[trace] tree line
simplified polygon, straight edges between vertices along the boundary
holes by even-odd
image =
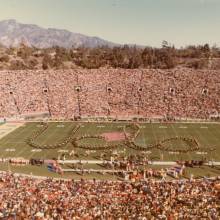
[[[78,47],[80,48],[68,48],[70,49],[55,46],[51,48],[41,49],[22,45],[18,48],[5,48],[4,53],[0,52],[0,67],[2,63],[9,63],[8,68],[11,69],[50,69],[85,68],[89,69],[100,68],[118,68],[133,69],[140,68],[163,69],[170,69],[178,66],[182,66],[190,68],[201,69],[207,68],[220,69],[220,49],[216,46],[211,47],[207,44],[197,46],[193,45],[182,48],[177,48],[166,41],[163,41],[160,48],[131,46],[125,45],[111,48],[107,46],[92,48]]]

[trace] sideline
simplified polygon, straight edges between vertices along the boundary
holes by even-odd
[[[105,162],[110,162],[112,161],[102,160],[58,160],[58,163],[63,164],[74,164],[78,163],[85,164],[103,164]],[[148,161],[148,165],[166,165],[170,166],[174,165],[178,165],[178,163],[171,161]],[[211,165],[220,166],[220,162],[218,161],[210,161],[203,164],[204,165],[209,165],[209,166]]]
[[[42,176],[32,175],[20,173],[16,173],[5,171],[0,171],[0,177],[3,175],[7,174],[12,175],[16,177],[20,177],[33,179],[40,180],[49,180],[47,179],[54,181],[65,181],[69,182],[70,181],[79,182],[83,180],[84,181],[90,182],[94,182],[94,180],[90,179],[81,178],[83,179],[66,178],[62,178]],[[220,180],[220,176],[212,177],[205,177],[205,176],[201,178],[196,178],[192,180],[191,180],[187,178],[173,179],[161,180],[148,178],[145,180],[141,180],[138,182],[150,182],[152,181],[160,183],[167,182],[173,183],[178,182],[197,182],[206,180],[207,181],[213,181]],[[130,180],[123,180],[125,179],[117,180],[107,180],[95,179],[96,182],[120,182],[118,183],[125,182],[133,182]]]
[[[176,124],[220,124],[220,121],[207,120],[201,119],[185,119],[173,121],[159,121],[155,120],[149,121],[150,120],[142,121],[123,120],[114,121],[102,120],[81,120],[77,121],[69,120],[56,119],[48,118],[49,119],[30,120],[19,119],[15,119],[10,121],[10,119],[6,122],[8,123],[12,122],[17,123],[21,122],[22,123],[39,123],[43,122],[48,123],[52,122],[61,123],[66,123],[64,122],[71,123],[88,124],[92,123],[99,124],[112,124],[110,123],[117,124],[130,124],[134,123],[141,124],[159,124],[163,125]]]

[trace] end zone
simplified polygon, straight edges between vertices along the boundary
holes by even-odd
[[[23,126],[24,123],[18,122],[7,122],[9,123],[2,124],[0,127],[0,139],[2,139],[2,138],[18,128],[22,126]]]

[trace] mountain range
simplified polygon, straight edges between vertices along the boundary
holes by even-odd
[[[9,19],[11,20],[6,20],[0,21],[0,44],[1,44],[7,47],[16,47],[23,43],[29,46],[33,46],[39,48],[47,48],[57,46],[68,48],[74,47],[75,48],[82,46],[87,47],[92,47],[90,48],[101,46],[108,45],[106,46],[112,47],[118,45],[118,44],[102,39],[98,37],[92,37],[88,36],[78,33],[74,33],[67,30],[51,28],[43,28],[33,24],[24,24],[20,23],[13,19]]]

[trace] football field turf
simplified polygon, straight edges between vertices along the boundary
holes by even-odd
[[[187,142],[177,139],[166,141],[163,146],[169,150],[164,151],[160,149],[154,148],[150,150],[143,150],[139,151],[131,148],[125,145],[115,149],[120,154],[124,154],[128,155],[135,154],[145,154],[149,158],[147,159],[168,161],[185,160],[200,160],[205,159],[209,160],[220,161],[220,124],[208,123],[162,123],[140,123],[139,126],[140,131],[135,139],[135,144],[143,147],[155,144],[163,140],[175,137],[184,137],[196,139],[200,148],[191,152],[181,153],[174,150],[190,149]],[[66,159],[86,159],[90,160],[99,158],[103,150],[93,150],[89,155],[85,156],[85,149],[77,148],[73,146],[70,142],[61,148],[49,149],[38,149],[28,146],[27,139],[31,137],[33,133],[42,128],[42,124],[35,122],[30,122],[23,125],[7,135],[0,139],[0,158],[11,157],[36,158],[45,159],[58,158],[58,156],[64,153],[67,153],[73,150],[78,155],[71,158],[68,154]],[[79,125],[79,128],[73,137],[80,137],[84,135],[98,135],[111,132],[123,132],[124,125],[128,125],[128,123],[87,123],[65,122],[50,122],[48,128],[40,135],[36,138],[36,142],[42,145],[51,145],[61,141],[67,138],[72,129]],[[79,140],[79,144],[89,146],[91,150],[94,145],[102,146],[105,144],[105,140],[93,138],[87,138]],[[108,143],[109,146],[119,144],[122,142],[117,141]],[[109,156],[111,151],[106,149],[105,152]],[[126,130],[129,134],[129,129]],[[211,151],[210,149],[216,149]]]

